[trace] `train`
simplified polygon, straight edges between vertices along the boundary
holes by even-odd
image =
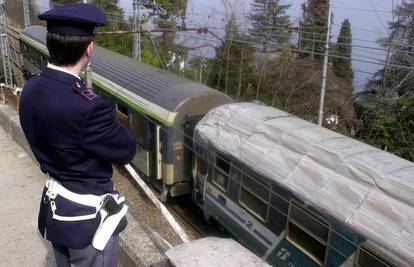
[[[311,123],[279,110],[257,103],[237,103],[230,97],[216,90],[164,70],[159,69],[95,45],[95,52],[92,64],[92,82],[94,91],[111,105],[119,122],[135,131],[137,139],[137,153],[132,162],[133,166],[146,181],[160,190],[161,197],[165,202],[171,197],[190,195],[207,220],[213,219],[220,223],[234,238],[270,264],[276,266],[360,266],[364,267],[403,266],[414,266],[414,164],[391,154]],[[45,44],[46,28],[32,25],[22,31],[20,37],[20,47],[23,57],[23,69],[28,75],[39,72],[46,66],[48,54]]]
[[[233,103],[214,108],[197,125],[194,132],[195,166],[194,174],[196,178],[195,199],[203,209],[207,217],[212,217],[232,233],[237,240],[274,266],[414,266],[414,163],[273,108],[255,103]]]

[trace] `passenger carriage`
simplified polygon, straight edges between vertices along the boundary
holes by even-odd
[[[195,125],[211,108],[233,101],[230,97],[218,91],[167,71],[156,68],[103,48],[95,46],[94,55],[92,62],[93,90],[100,96],[111,104],[119,121],[126,127],[132,128],[135,132],[137,140],[137,153],[132,162],[142,176],[149,182],[158,183],[162,189],[164,199],[169,194],[173,196],[192,193],[191,160],[191,138],[185,138],[185,134],[191,136]],[[46,28],[38,26],[32,26],[22,31],[20,38],[20,44],[24,62],[24,69],[27,74],[37,73],[47,65],[48,53],[45,46]]]
[[[414,266],[414,164],[398,157],[270,107],[252,103],[238,103],[221,106],[212,110],[200,121],[195,130],[194,143],[197,157],[194,163],[195,188],[194,199],[203,210],[206,217],[214,218],[230,232],[238,241],[275,266],[360,266],[364,267],[403,266]]]

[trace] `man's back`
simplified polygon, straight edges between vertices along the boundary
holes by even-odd
[[[115,122],[113,112],[107,104],[85,87],[82,81],[72,75],[47,67],[41,74],[29,79],[22,93],[20,114],[21,124],[34,154],[40,164],[42,171],[47,173],[67,186],[69,190],[79,193],[89,193],[100,194],[111,192],[113,187],[111,182],[112,170],[111,162],[125,163],[130,161],[135,151],[135,140],[131,132]],[[91,184],[91,188],[88,186],[84,184]]]

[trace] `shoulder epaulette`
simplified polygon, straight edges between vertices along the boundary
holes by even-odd
[[[76,92],[89,102],[92,102],[97,96],[93,91],[91,88],[88,88],[81,86],[79,82],[76,82],[74,86],[73,85],[73,90]]]

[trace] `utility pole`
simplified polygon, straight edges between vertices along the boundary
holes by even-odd
[[[200,59],[199,74],[199,83],[202,83],[203,69],[203,63],[201,59]]]
[[[86,85],[88,88],[92,88],[93,87],[92,80],[92,71],[91,62],[89,62],[86,67],[85,73],[86,81]],[[88,4],[88,0],[83,0],[82,3],[87,4]]]
[[[30,18],[30,17],[29,0],[23,0],[23,4],[24,20],[24,27],[26,28],[30,26],[31,25]]]
[[[140,12],[141,0],[133,0],[133,5],[134,29],[135,33],[134,34],[134,38],[133,55],[135,60],[141,61],[141,34],[139,31],[141,28]]]
[[[322,77],[321,89],[320,98],[320,102],[318,118],[318,125],[322,127],[323,118],[324,102],[326,86],[327,79],[328,63],[329,57],[331,26],[331,0],[329,0],[328,3],[328,15],[327,28],[326,39],[325,48],[324,59]]]

